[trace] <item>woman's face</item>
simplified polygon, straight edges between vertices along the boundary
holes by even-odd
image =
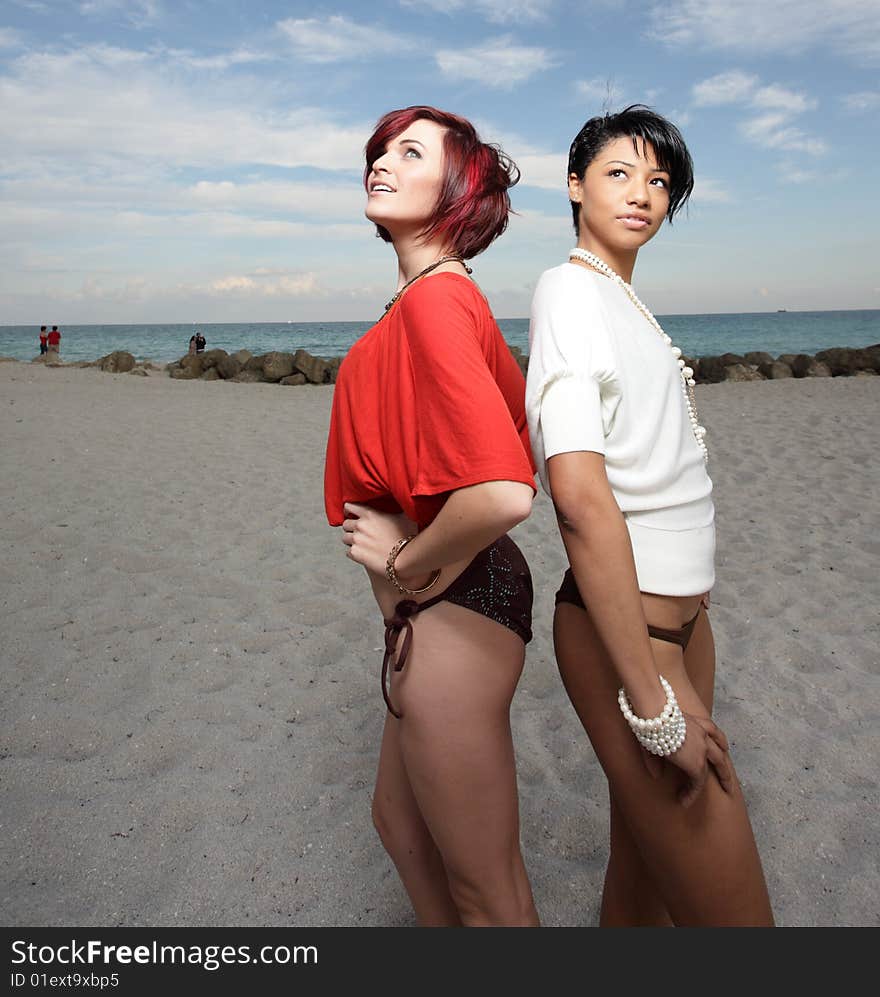
[[[579,242],[601,251],[604,247],[615,252],[637,250],[654,236],[662,224],[669,206],[670,174],[658,166],[654,149],[650,144],[637,141],[635,150],[632,137],[622,136],[606,143],[589,164],[582,180],[572,173],[569,178],[569,195],[571,200],[579,204]]]
[[[446,129],[430,120],[417,120],[390,141],[385,150],[373,163],[367,179],[367,203],[365,214],[369,220],[386,228],[393,238],[404,234],[421,232],[434,211],[442,185],[443,139]]]

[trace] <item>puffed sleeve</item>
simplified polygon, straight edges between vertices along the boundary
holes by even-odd
[[[485,330],[495,326],[484,300],[476,288],[462,279],[454,280],[443,277],[421,280],[402,299],[400,305],[409,349],[415,401],[417,438],[417,466],[412,488],[413,496],[432,496],[486,481],[503,480],[520,481],[534,487],[534,473],[508,404],[489,364],[498,362],[497,345]]]
[[[559,453],[581,451],[606,452],[606,433],[619,396],[615,375],[613,355],[608,338],[603,314],[598,298],[591,293],[590,281],[562,266],[547,272],[540,278],[533,297],[530,324],[530,350],[526,397],[526,406],[532,447],[541,480],[547,490],[546,460]]]

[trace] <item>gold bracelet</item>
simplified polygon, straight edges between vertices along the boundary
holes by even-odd
[[[395,569],[396,558],[400,552],[410,541],[414,539],[415,534],[402,538],[396,542],[389,553],[386,563],[385,574],[388,579],[400,593],[411,595],[424,593],[434,586],[440,578],[441,569],[435,569],[427,585],[418,589],[409,589],[400,582]]]

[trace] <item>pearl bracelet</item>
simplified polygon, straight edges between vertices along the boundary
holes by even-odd
[[[671,686],[661,674],[659,678],[666,697],[666,705],[657,717],[648,719],[640,718],[634,714],[625,690],[622,686],[618,694],[618,704],[632,731],[643,748],[653,754],[663,757],[669,756],[679,749],[684,742],[686,735],[686,723]]]

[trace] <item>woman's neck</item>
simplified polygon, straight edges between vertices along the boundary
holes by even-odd
[[[420,243],[416,240],[395,240],[393,244],[398,260],[398,279],[397,286],[398,290],[428,266],[447,255],[454,255],[451,251],[437,241],[425,244]]]

